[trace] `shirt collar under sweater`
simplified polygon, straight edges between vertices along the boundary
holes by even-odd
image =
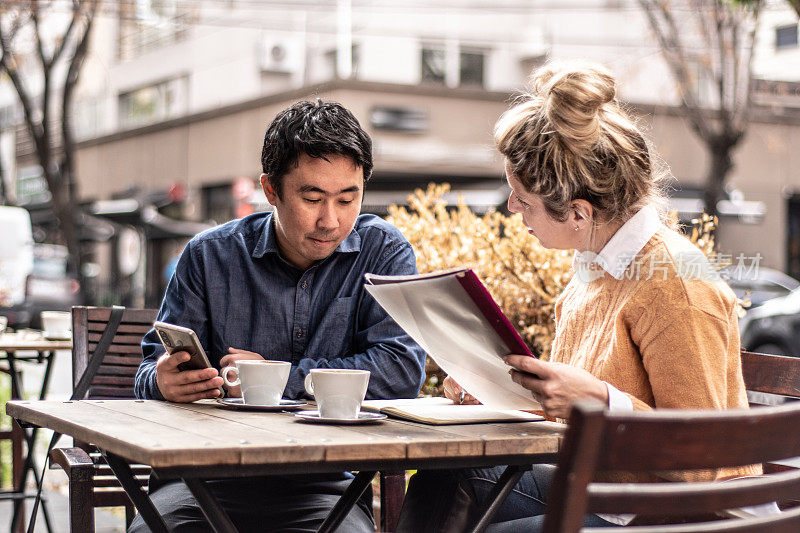
[[[573,268],[577,274],[589,274],[589,280],[600,276],[598,270],[592,267],[596,264],[617,280],[621,280],[626,270],[635,257],[663,224],[655,207],[651,206],[645,206],[621,226],[598,254],[590,251],[576,252],[573,259]]]

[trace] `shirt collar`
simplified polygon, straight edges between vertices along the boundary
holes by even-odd
[[[656,208],[652,206],[645,206],[619,228],[598,255],[588,251],[576,253],[573,259],[573,269],[590,269],[593,263],[598,265],[616,279],[621,280],[626,270],[635,257],[659,229],[662,224]]]
[[[275,228],[274,213],[270,213],[261,236],[251,255],[255,258],[259,258],[268,253],[272,253],[279,254],[279,248]],[[346,253],[359,252],[361,249],[361,237],[354,228],[350,233],[337,247],[333,253]]]

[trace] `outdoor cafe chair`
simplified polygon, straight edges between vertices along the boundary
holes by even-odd
[[[69,518],[71,531],[94,531],[94,508],[124,506],[127,528],[135,515],[135,508],[110,468],[97,450],[89,443],[75,441],[74,447],[53,449],[50,454],[51,463],[61,466],[69,478]],[[157,309],[125,309],[110,344],[97,368],[83,399],[134,399],[134,377],[142,358],[141,339],[151,328],[157,314]],[[111,307],[72,307],[73,353],[73,387],[78,383],[89,365],[89,361],[109,323]],[[137,481],[145,488],[151,468],[143,465],[131,465]]]
[[[546,533],[570,533],[580,531],[606,531],[592,528],[582,528],[583,518],[587,513],[636,514],[635,523],[649,523],[661,525],[628,526],[625,530],[634,533],[698,533],[714,531],[787,533],[800,531],[800,506],[766,517],[716,519],[718,514],[730,509],[768,503],[796,497],[800,491],[800,470],[715,482],[604,483],[594,481],[598,473],[621,472],[637,473],[719,468],[764,463],[800,455],[800,402],[776,407],[715,411],[662,410],[643,412],[609,412],[601,403],[581,401],[573,406],[548,498],[544,529]]]

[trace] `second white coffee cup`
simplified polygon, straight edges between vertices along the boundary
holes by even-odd
[[[315,398],[321,418],[348,419],[358,419],[361,403],[365,396],[369,382],[370,372],[366,370],[336,369],[312,369],[305,379],[304,384],[306,392]]]
[[[235,367],[231,366],[223,368],[221,375],[226,385],[231,386],[241,385],[242,396],[244,404],[271,406],[278,406],[288,381],[291,363],[283,361],[257,360],[236,360]],[[228,379],[228,374],[232,371],[237,372],[237,378],[234,382]]]

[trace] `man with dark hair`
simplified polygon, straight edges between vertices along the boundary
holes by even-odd
[[[214,368],[179,372],[178,365],[190,357],[185,351],[166,355],[153,329],[142,339],[143,360],[136,376],[136,396],[184,403],[217,396],[223,382],[217,371],[242,359],[284,360],[293,363],[284,396],[295,400],[305,396],[303,380],[312,368],[345,368],[370,370],[367,398],[415,398],[424,378],[424,353],[363,289],[363,273],[406,274],[416,273],[414,250],[398,230],[375,215],[359,215],[364,186],[373,171],[371,140],[352,114],[339,104],[319,101],[297,103],[277,115],[267,130],[263,144],[261,185],[275,211],[254,214],[198,234],[184,249],[163,300],[158,320],[194,329]],[[240,530],[291,531],[315,531],[348,485],[351,474],[277,476],[209,481],[209,486]],[[195,531],[209,528],[196,501],[182,481],[151,479],[150,496],[171,530]],[[364,496],[339,527],[343,531],[374,531],[368,494]],[[139,516],[130,527],[133,532],[147,530]],[[239,396],[238,388],[227,392]]]

